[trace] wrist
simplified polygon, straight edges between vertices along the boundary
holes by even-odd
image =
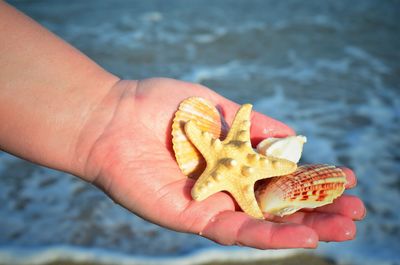
[[[132,114],[127,119],[133,118],[133,114],[135,93],[137,85],[137,81],[129,80],[119,80],[111,85],[107,90],[104,97],[91,107],[91,111],[86,115],[86,119],[79,132],[72,157],[71,162],[71,173],[89,182],[95,182],[101,173],[102,169],[107,162],[107,155],[112,145],[112,141],[110,137],[117,130],[119,130],[118,126],[123,126],[119,113],[128,113]],[[128,107],[130,111],[126,111]]]

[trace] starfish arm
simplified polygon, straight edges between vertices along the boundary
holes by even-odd
[[[204,132],[201,131],[194,122],[189,120],[185,125],[184,129],[187,136],[192,143],[199,151],[202,154],[206,161],[208,160],[210,155],[213,151],[213,143],[219,141],[219,139],[214,139],[210,133]]]
[[[235,200],[244,212],[251,216],[255,218],[264,219],[263,214],[259,206],[255,197],[254,188],[254,184],[250,185],[249,185],[242,187],[235,187],[232,191],[232,192],[228,190],[229,193],[233,196]]]
[[[272,157],[265,157],[260,155],[266,159],[260,159],[261,167],[265,173],[258,178],[259,179],[269,178],[270,177],[281,176],[293,173],[297,168],[297,164],[289,160]]]
[[[196,182],[191,191],[192,198],[196,200],[197,201],[201,201],[214,194],[221,191],[226,190],[226,186],[224,182],[218,182],[212,174],[210,169],[207,167],[206,169]]]
[[[227,136],[224,141],[225,142],[227,143],[233,140],[238,141],[246,141],[246,142],[250,141],[250,116],[252,109],[252,105],[250,104],[244,104],[238,111],[236,114],[230,130]]]

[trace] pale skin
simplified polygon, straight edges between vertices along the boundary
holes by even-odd
[[[7,152],[42,165],[70,173],[99,187],[117,203],[149,221],[173,230],[198,234],[224,245],[243,245],[261,249],[282,248],[315,248],[319,241],[344,241],[354,239],[356,232],[355,220],[361,220],[365,215],[365,207],[357,196],[343,195],[332,204],[312,210],[305,210],[283,218],[267,216],[267,220],[257,220],[240,211],[230,195],[222,191],[198,203],[191,199],[190,190],[194,182],[181,173],[174,158],[171,146],[170,126],[173,115],[182,99],[192,96],[200,96],[210,100],[221,107],[229,124],[239,106],[201,85],[163,78],[140,80],[122,80],[100,67],[84,55],[33,21],[5,3],[0,1],[0,148]],[[285,124],[253,111],[251,132],[253,145],[264,138],[272,136],[282,137],[295,133]],[[344,168],[347,178],[346,188],[353,188],[356,184],[356,177],[350,169]]]

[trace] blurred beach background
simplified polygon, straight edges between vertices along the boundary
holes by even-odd
[[[348,166],[356,172],[359,180],[357,188],[347,193],[359,195],[367,206],[368,214],[365,220],[357,224],[358,234],[353,241],[341,243],[321,243],[317,250],[298,250],[261,251],[248,248],[220,246],[199,236],[173,232],[147,222],[115,204],[99,190],[70,175],[34,165],[4,153],[0,153],[0,264],[62,264],[80,263],[85,264],[207,264],[259,261],[262,265],[280,258],[279,264],[400,264],[400,5],[400,1],[242,1],[224,0],[186,1],[182,0],[160,1],[76,1],[39,0],[9,2],[70,43],[108,70],[123,78],[136,79],[158,76],[170,77],[200,83],[239,103],[253,103],[255,109],[289,124],[299,133],[308,137],[303,154],[302,163],[329,163]]]

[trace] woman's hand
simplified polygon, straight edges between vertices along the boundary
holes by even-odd
[[[180,102],[191,95],[203,97],[219,105],[229,124],[239,106],[203,86],[170,79],[159,78],[140,81],[120,81],[112,89],[113,100],[105,101],[108,105],[114,101],[112,114],[107,114],[108,122],[104,129],[95,133],[96,139],[91,136],[97,127],[97,123],[106,108],[99,106],[86,125],[81,135],[77,150],[88,153],[83,173],[83,177],[101,188],[115,201],[136,214],[152,222],[173,230],[198,234],[225,245],[244,245],[261,249],[278,248],[312,248],[317,246],[318,241],[343,241],[353,239],[357,230],[353,221],[362,219],[365,213],[364,205],[357,197],[344,195],[330,205],[311,210],[298,212],[283,218],[267,218],[268,221],[254,219],[239,210],[231,196],[221,191],[200,202],[192,200],[190,193],[194,181],[183,175],[175,160],[171,143],[171,122]],[[262,139],[273,136],[281,137],[295,133],[289,127],[264,115],[253,112],[251,133],[253,145]],[[347,189],[356,185],[356,179],[351,170],[345,169],[347,177]]]

